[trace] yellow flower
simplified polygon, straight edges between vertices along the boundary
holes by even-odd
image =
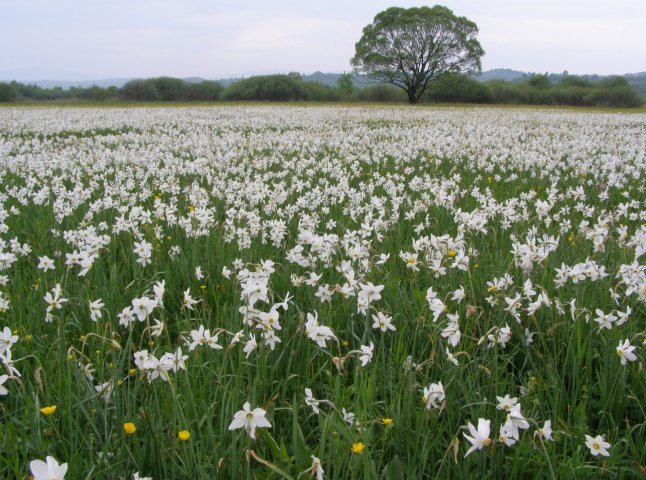
[[[395,421],[391,418],[383,418],[382,421],[383,424],[387,426],[393,424],[394,422]]]
[[[190,436],[190,432],[186,430],[183,430],[178,432],[178,436],[179,440],[184,441],[185,441],[189,440]]]
[[[46,406],[41,408],[40,411],[43,415],[47,416],[51,415],[56,412],[57,406],[55,405],[49,405],[51,406]]]
[[[349,345],[349,341],[347,340],[342,340],[342,342],[341,342],[344,347],[348,347]]]
[[[29,342],[33,340],[33,336],[28,334],[23,337],[23,339],[25,342]]]
[[[449,250],[447,253],[449,257],[455,257],[457,253],[457,252],[453,250]]]
[[[134,434],[136,431],[136,427],[134,423],[130,422],[127,422],[123,424],[123,429],[126,434]]]
[[[364,450],[365,446],[363,442],[356,442],[358,443],[354,443],[351,448],[351,451],[356,454],[362,454]]]

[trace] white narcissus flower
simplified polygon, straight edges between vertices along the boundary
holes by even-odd
[[[97,319],[102,318],[102,314],[101,309],[105,306],[101,299],[99,299],[92,302],[89,302],[90,313],[90,317],[92,321],[97,321]]]
[[[611,444],[603,440],[603,436],[599,435],[594,437],[592,437],[586,434],[586,445],[590,450],[591,454],[594,456],[608,456],[610,455],[607,449],[611,447]]]
[[[39,269],[45,272],[48,270],[54,270],[55,268],[54,261],[48,257],[46,256],[41,256],[43,257],[39,257],[39,262],[38,269]]]
[[[537,431],[539,435],[547,440],[552,441],[553,441],[552,433],[551,420],[546,420],[543,427],[538,429]]]
[[[305,403],[312,408],[313,412],[318,415],[320,411],[318,407],[320,401],[313,398],[312,390],[309,388],[305,388]]]
[[[157,305],[158,304],[156,300],[145,297],[137,298],[132,300],[132,306],[137,319],[141,322],[145,321],[152,312]]]
[[[463,433],[464,436],[472,445],[465,455],[465,457],[472,453],[473,451],[481,449],[490,445],[491,444],[490,431],[490,421],[479,417],[478,422],[478,426],[477,430],[470,422],[467,426],[471,435],[470,437],[465,433]]]
[[[441,382],[437,383],[431,383],[430,387],[425,387],[423,391],[423,401],[427,409],[436,408],[439,406],[436,402],[441,402],[445,400],[445,394],[443,386]]]
[[[0,375],[0,396],[3,396],[8,394],[8,390],[2,385],[9,379],[9,376],[5,374],[4,375]]]
[[[189,310],[193,310],[193,305],[194,305],[200,302],[200,300],[196,300],[191,297],[190,292],[190,287],[185,291],[184,292],[184,297],[182,301],[182,306],[188,308]]]
[[[315,475],[317,480],[323,480],[324,471],[322,467],[320,459],[313,455],[311,455],[312,461],[312,465],[310,469],[312,476]]]
[[[252,410],[249,402],[245,402],[242,410],[240,410],[234,414],[234,418],[227,430],[233,430],[241,428],[245,428],[250,437],[255,440],[255,432],[256,428],[271,428],[272,426],[269,421],[265,418],[266,412],[263,408],[256,408]]]
[[[369,346],[362,345],[360,348],[360,354],[359,358],[362,366],[366,366],[371,360],[373,355],[374,345],[371,341]]]
[[[10,348],[13,344],[17,342],[19,338],[17,335],[14,335],[9,327],[5,327],[0,333],[0,353],[1,353]]]
[[[382,330],[380,331],[385,332],[388,330],[395,331],[396,327],[392,323],[392,317],[388,316],[381,312],[377,312],[377,314],[372,316],[373,322],[372,328]]]
[[[620,357],[622,365],[626,365],[627,361],[635,361],[637,358],[633,351],[637,348],[631,345],[629,339],[627,339],[622,342],[620,341],[618,346],[616,350],[617,355]]]
[[[59,464],[55,457],[47,456],[45,462],[41,460],[34,460],[30,462],[30,470],[35,480],[63,480],[66,474],[68,467],[67,463]]]
[[[204,279],[204,274],[202,273],[201,266],[197,266],[195,269],[195,274],[196,280],[200,281],[200,280]]]

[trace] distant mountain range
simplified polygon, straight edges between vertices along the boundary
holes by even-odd
[[[21,83],[35,84],[44,88],[50,88],[59,87],[65,89],[72,87],[79,87],[86,88],[94,85],[104,88],[112,86],[120,88],[134,78],[109,78],[111,79],[80,81],[45,80],[31,81],[21,81]],[[479,81],[500,80],[514,82],[524,80],[538,74],[534,72],[526,72],[510,69],[491,69],[483,72],[474,78]],[[325,73],[318,71],[311,74],[302,75],[303,80],[316,82],[327,85],[336,86],[340,73]],[[642,96],[646,97],[646,72],[622,74],[627,80]],[[599,81],[612,76],[606,75],[589,74],[591,75],[576,75],[589,81]],[[547,74],[551,82],[558,82],[568,72]],[[230,78],[214,79],[226,86],[245,77]],[[358,88],[371,84],[369,81],[354,77],[353,82]],[[181,80],[191,83],[199,83],[208,79],[197,77],[188,77]]]

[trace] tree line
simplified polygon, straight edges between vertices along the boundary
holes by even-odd
[[[363,83],[358,86],[356,78],[349,72],[340,76],[335,86],[302,80],[298,73],[276,75],[257,76],[239,80],[226,87],[216,81],[188,82],[177,78],[161,77],[128,81],[122,88],[92,86],[87,88],[75,87],[64,89],[60,87],[44,88],[36,85],[16,82],[0,83],[0,102],[60,101],[81,102],[166,102],[263,101],[364,102],[409,102],[406,92],[390,84],[376,83]],[[455,103],[553,105],[619,107],[638,107],[645,102],[624,77],[611,77],[596,82],[572,75],[563,76],[559,81],[553,81],[546,75],[536,75],[519,82],[496,80],[481,82],[460,73],[445,73],[437,78],[419,99],[419,103]]]

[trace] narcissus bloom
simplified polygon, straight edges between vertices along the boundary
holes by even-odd
[[[465,455],[465,457],[472,453],[473,451],[481,449],[490,445],[491,441],[490,434],[490,420],[480,418],[478,421],[478,426],[477,430],[471,423],[468,423],[468,429],[472,436],[468,436],[465,432],[463,435],[472,445]]]
[[[61,466],[54,457],[46,456],[46,462],[39,460],[34,460],[30,462],[30,470],[35,480],[63,480],[66,474],[68,466],[65,462]]]
[[[611,444],[603,440],[603,436],[599,435],[594,437],[592,437],[586,434],[586,445],[590,450],[591,454],[594,456],[602,455],[603,456],[608,456],[610,455],[607,449],[611,447]]]
[[[626,365],[627,361],[635,361],[637,358],[633,351],[637,348],[631,345],[629,339],[627,339],[622,342],[620,341],[618,346],[616,350],[617,355],[620,357],[622,365]]]
[[[271,428],[272,426],[270,422],[265,418],[266,412],[263,408],[256,408],[252,410],[249,402],[245,402],[242,410],[240,410],[234,414],[234,418],[227,430],[233,430],[244,427],[251,438],[255,440],[255,432],[256,428]]]

